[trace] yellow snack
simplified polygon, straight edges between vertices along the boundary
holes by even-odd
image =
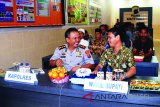
[[[52,75],[52,72],[50,72],[52,71],[48,72],[49,77],[53,76]]]
[[[54,68],[48,72],[49,77],[55,79],[62,79],[66,76],[66,72],[67,72],[65,68],[63,67],[57,67],[55,68]]]
[[[65,76],[65,74],[61,72],[60,71],[59,76],[60,78],[64,78]]]
[[[54,72],[53,74],[52,72],[52,78],[56,79],[58,77],[58,73]]]

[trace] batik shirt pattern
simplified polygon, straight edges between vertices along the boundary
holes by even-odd
[[[128,48],[124,46],[122,46],[122,47],[117,54],[114,54],[114,52],[113,48],[110,48],[105,51],[102,55],[100,59],[100,62],[99,63],[103,66],[108,66],[112,67],[113,71],[115,69],[121,69],[125,71],[126,73],[128,69],[134,66],[135,66],[134,58],[131,50]]]
[[[90,46],[90,48],[89,48],[92,54],[102,54],[103,50],[104,52],[104,46],[105,48],[106,42],[103,40],[99,41],[95,40]]]

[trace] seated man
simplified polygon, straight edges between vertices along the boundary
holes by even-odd
[[[144,26],[145,27],[141,27],[139,31],[139,35],[135,40],[133,43],[133,52],[134,56],[144,56],[144,60],[142,61],[151,61],[153,53],[153,41],[149,36],[148,28]]]
[[[83,68],[93,68],[94,66],[94,62],[89,50],[88,49],[86,46],[80,45],[79,46],[80,39],[78,30],[75,28],[69,28],[65,33],[65,37],[67,44],[65,44],[56,48],[54,53],[50,60],[50,64],[51,66],[55,66],[55,65],[59,67],[63,66],[65,67],[67,71],[71,71],[75,72],[78,69],[82,67]]]
[[[78,31],[79,32],[80,40],[84,38],[83,37],[85,36],[85,30],[83,28],[79,28]]]
[[[107,33],[109,26],[107,24],[103,24],[99,26],[100,29],[102,33],[102,38],[104,41],[108,41],[107,40],[108,31]]]
[[[86,32],[85,31],[83,28],[82,28],[78,29],[78,30],[80,37],[80,43],[79,44],[83,45],[88,47],[89,46],[89,42],[86,40],[84,38]]]
[[[95,38],[94,42],[90,45],[90,50],[92,54],[94,54],[101,55],[104,51],[104,50],[106,43],[102,38],[102,33],[100,29],[98,28],[96,28],[95,31]]]
[[[93,73],[97,73],[100,67],[101,68],[106,67],[104,66],[110,67],[113,69],[111,70],[120,69],[124,71],[124,75],[121,76],[120,80],[125,80],[123,79],[129,78],[136,74],[136,69],[134,59],[132,53],[132,51],[128,48],[127,47],[122,45],[123,43],[124,38],[125,34],[124,33],[126,32],[121,32],[123,31],[119,28],[113,28],[108,31],[108,42],[110,46],[111,47],[106,50],[105,50],[101,56],[99,64],[97,66],[93,72]]]

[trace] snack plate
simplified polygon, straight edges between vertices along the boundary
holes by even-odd
[[[134,60],[137,62],[143,62],[144,57],[142,56],[134,56]]]
[[[5,71],[5,70],[0,69],[0,77],[4,77],[6,72]]]
[[[130,85],[130,90],[133,91],[131,90],[138,91],[143,91],[156,92],[160,92],[160,85],[159,81],[149,80],[131,80]]]
[[[4,77],[5,75],[5,73],[0,73],[0,77]]]

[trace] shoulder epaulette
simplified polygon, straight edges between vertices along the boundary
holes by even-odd
[[[83,45],[79,45],[80,48],[85,49],[87,47]]]
[[[62,45],[57,48],[60,50],[66,48],[66,45]]]

